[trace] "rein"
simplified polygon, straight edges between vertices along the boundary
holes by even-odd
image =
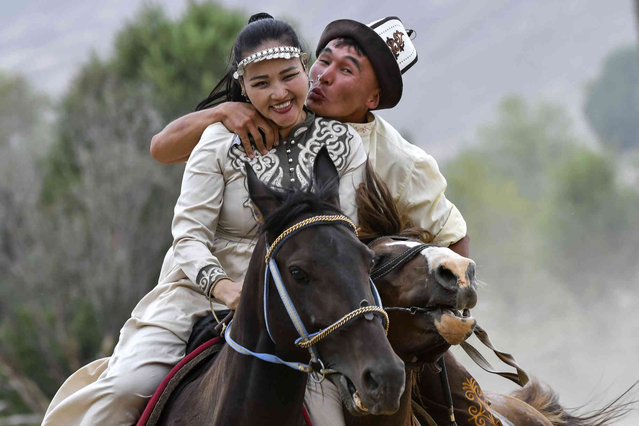
[[[270,282],[271,277],[293,325],[300,336],[294,343],[298,347],[308,349],[311,361],[307,364],[296,362],[287,362],[272,354],[260,353],[253,352],[234,341],[230,335],[231,323],[226,328],[224,336],[231,347],[239,353],[253,356],[268,362],[281,364],[300,371],[311,374],[311,378],[317,382],[322,382],[327,374],[337,373],[335,370],[325,368],[323,363],[315,346],[319,342],[335,331],[349,323],[354,319],[363,315],[367,320],[372,320],[374,314],[381,315],[384,321],[385,332],[388,333],[389,321],[388,316],[382,307],[381,300],[371,278],[369,280],[374,299],[375,305],[369,306],[363,306],[350,312],[332,324],[312,334],[308,333],[285,287],[274,257],[284,242],[301,230],[313,226],[339,224],[346,224],[357,234],[357,230],[353,222],[344,215],[318,215],[304,220],[290,227],[280,234],[267,249],[265,260],[266,266],[264,280],[264,318],[267,331],[272,342],[276,343],[271,333],[268,318],[268,302]],[[317,380],[312,373],[316,373],[320,376]]]

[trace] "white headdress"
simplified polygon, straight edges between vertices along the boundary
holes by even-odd
[[[300,48],[289,46],[280,46],[265,49],[252,54],[248,56],[238,63],[237,69],[233,74],[233,78],[237,80],[241,76],[244,74],[244,70],[248,64],[265,60],[276,59],[290,59],[296,57],[301,58],[303,63],[306,59],[308,54],[302,52]]]

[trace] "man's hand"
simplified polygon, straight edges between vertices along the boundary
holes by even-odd
[[[237,134],[240,138],[245,151],[250,158],[254,157],[253,149],[249,137],[251,135],[259,152],[264,155],[274,146],[279,145],[279,135],[277,126],[260,115],[254,107],[250,104],[239,102],[227,102],[215,107],[220,115],[221,121],[228,130]]]
[[[279,135],[277,127],[272,123],[261,116],[252,105],[241,102],[227,102],[205,110],[193,112],[177,119],[170,123],[161,131],[152,138],[150,150],[152,156],[159,162],[165,164],[170,164],[187,161],[192,151],[197,144],[204,130],[212,123],[221,122],[232,132],[237,133],[247,154],[251,158],[255,157],[249,138],[251,134],[258,150],[264,154],[279,143]]]
[[[230,279],[220,279],[215,285],[213,292],[213,297],[227,306],[232,310],[236,310],[239,303],[243,283],[231,281]]]

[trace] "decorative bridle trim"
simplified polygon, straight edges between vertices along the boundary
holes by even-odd
[[[347,217],[343,215],[319,215],[304,220],[290,227],[281,233],[274,241],[268,249],[265,258],[265,263],[268,264],[271,256],[281,242],[290,235],[301,229],[309,226],[317,222],[344,222],[352,227],[357,237],[358,235],[357,226]]]
[[[331,325],[316,333],[309,335],[310,339],[306,340],[300,338],[296,341],[296,345],[302,348],[309,348],[325,338],[330,334],[357,317],[363,315],[370,313],[380,313],[385,319],[385,333],[388,334],[389,319],[387,314],[384,309],[378,306],[365,306],[349,313]]]
[[[265,49],[254,53],[248,56],[238,63],[237,69],[233,74],[233,78],[237,80],[239,77],[243,76],[245,67],[251,63],[265,60],[276,59],[290,59],[296,57],[300,57],[304,62],[307,58],[307,54],[302,52],[300,48],[289,46],[280,46]]]

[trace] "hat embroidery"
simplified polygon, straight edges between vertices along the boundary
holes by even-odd
[[[393,38],[387,37],[386,40],[386,44],[388,45],[396,59],[399,57],[399,52],[404,52],[405,43],[403,39],[404,34],[400,31],[393,32]]]

